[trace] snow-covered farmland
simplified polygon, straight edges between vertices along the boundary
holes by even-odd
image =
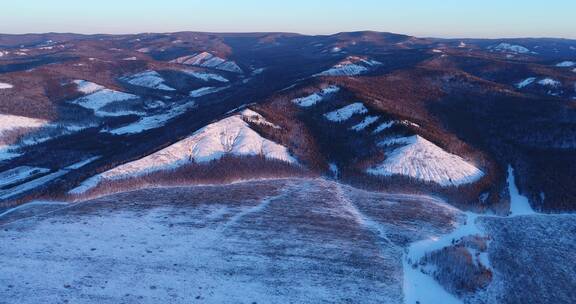
[[[393,146],[400,145],[387,152],[386,158],[384,162],[374,167],[367,169],[368,174],[386,176],[400,175],[424,181],[436,183],[442,186],[456,186],[475,182],[484,176],[484,173],[479,169],[459,156],[447,152],[426,139],[416,135],[417,136],[396,138],[380,142],[378,145],[385,148]]]
[[[324,114],[324,116],[327,120],[335,122],[341,122],[345,121],[349,119],[353,116],[359,114],[364,114],[368,112],[368,110],[362,102],[357,102],[341,108],[337,110]]]
[[[165,84],[165,81],[159,73],[155,71],[147,71],[122,78],[124,80],[130,84],[137,86],[166,91],[175,91],[175,89]]]
[[[328,86],[320,91],[304,97],[297,98],[292,100],[292,102],[301,107],[310,107],[314,105],[328,97],[333,94],[337,93],[340,89],[339,87],[335,86]]]

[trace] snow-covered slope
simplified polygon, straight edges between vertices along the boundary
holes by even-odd
[[[169,91],[174,91],[175,89],[169,86],[164,83],[165,81],[159,73],[155,71],[147,71],[140,73],[130,76],[122,78],[127,82],[133,85],[143,87],[160,90]]]
[[[134,134],[164,126],[167,122],[174,118],[183,114],[187,111],[195,106],[195,102],[188,102],[188,103],[172,107],[172,108],[162,112],[158,114],[145,116],[141,117],[138,121],[121,127],[109,130],[103,131],[109,133],[116,135]]]
[[[320,91],[304,97],[294,99],[291,101],[301,107],[309,107],[314,105],[321,101],[328,96],[332,94],[337,93],[340,89],[339,87],[335,86],[328,86]]]
[[[572,61],[564,61],[562,62],[561,62],[557,64],[556,63],[556,67],[571,67],[576,66],[576,62]]]
[[[71,102],[72,103],[77,104],[85,108],[94,110],[95,114],[99,116],[114,116],[117,114],[99,110],[109,104],[114,102],[131,100],[139,98],[138,96],[109,89],[94,83],[83,80],[77,80],[73,82],[76,83],[78,91],[86,95]]]
[[[456,186],[464,184],[472,183],[480,179],[484,174],[482,171],[458,156],[445,151],[431,142],[417,135],[416,136],[396,138],[380,142],[379,145],[383,147],[388,147],[394,145],[402,145],[387,153],[386,160],[382,163],[366,170],[369,174],[386,176],[401,175],[428,182],[433,182],[443,186]]]
[[[327,70],[316,75],[317,76],[351,76],[363,74],[368,72],[375,67],[382,64],[378,61],[360,57],[356,56],[350,56],[345,59]]]
[[[189,94],[190,97],[198,98],[203,96],[219,92],[227,89],[229,87],[204,87],[191,91]]]
[[[515,86],[519,89],[526,87],[533,83],[535,80],[536,82],[536,77],[529,77],[517,83]]]
[[[39,128],[49,123],[45,120],[13,115],[4,114],[0,114],[0,135],[5,132],[17,129],[28,128]]]
[[[225,155],[248,156],[261,155],[269,159],[274,159],[296,164],[297,160],[291,156],[286,147],[262,137],[249,126],[246,120],[256,120],[261,124],[270,124],[259,114],[250,110],[246,110],[240,113],[211,124],[199,130],[189,137],[150,155],[135,161],[117,167],[89,179],[81,185],[70,192],[74,194],[82,193],[97,185],[100,181],[120,179],[141,175],[157,171],[173,169],[192,162],[201,163],[219,159]]]
[[[0,89],[9,89],[13,88],[13,85],[12,84],[0,82]]]
[[[191,65],[222,70],[230,72],[239,73],[243,73],[242,69],[233,61],[227,61],[227,60],[214,55],[208,52],[203,52],[198,54],[187,56],[180,57],[171,61],[171,63],[175,63],[187,65]]]
[[[51,170],[44,168],[25,166],[20,166],[0,173],[0,188],[2,188],[12,184],[18,183],[26,180],[49,172]]]
[[[359,114],[364,114],[368,112],[367,108],[365,107],[363,103],[357,102],[344,107],[334,111],[324,114],[324,117],[328,120],[335,122],[340,122],[345,121],[349,119],[354,115]]]
[[[543,86],[555,87],[559,87],[561,84],[560,82],[554,79],[550,78],[545,78],[541,80],[537,83]]]
[[[229,82],[229,80],[220,75],[212,73],[193,71],[183,71],[188,75],[189,75],[201,80],[206,81],[213,81],[211,80],[222,82]]]
[[[364,130],[367,127],[371,125],[376,122],[379,118],[379,116],[367,116],[359,123],[358,124],[351,127],[351,130],[358,131]]]
[[[489,49],[492,51],[507,53],[522,54],[528,54],[532,52],[527,48],[523,46],[519,45],[509,44],[511,43],[504,43],[504,42],[494,46],[490,46]]]

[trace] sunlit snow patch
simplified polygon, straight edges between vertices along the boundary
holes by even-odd
[[[353,76],[363,74],[368,72],[375,67],[382,64],[382,63],[375,60],[372,60],[356,56],[350,56],[345,59],[327,70],[315,75],[318,76]]]
[[[428,182],[433,182],[443,186],[456,186],[464,184],[472,183],[480,179],[484,174],[481,170],[469,163],[459,156],[447,152],[426,139],[416,135],[417,136],[394,138],[380,142],[379,146],[386,147],[396,145],[401,146],[387,153],[385,161],[377,166],[367,169],[368,174],[386,176],[401,175]]]
[[[208,52],[203,52],[193,55],[180,57],[169,62],[179,64],[199,66],[203,67],[216,69],[230,72],[239,73],[243,73],[242,69],[233,61],[227,61],[227,60],[214,55]]]
[[[559,87],[561,84],[560,82],[551,78],[545,78],[541,80],[537,83],[543,86],[555,87]]]
[[[0,82],[0,89],[9,89],[13,88],[13,85],[8,83],[4,83]]]
[[[525,54],[532,53],[529,49],[523,46],[506,43],[500,43],[500,44],[493,46],[487,47],[492,51],[494,51],[506,53]]]
[[[189,95],[190,97],[197,98],[207,95],[219,92],[227,89],[229,87],[202,87],[204,88],[197,89],[190,92]]]
[[[134,134],[164,126],[167,122],[174,118],[183,114],[191,108],[195,107],[195,103],[189,101],[189,103],[177,106],[159,114],[146,116],[142,117],[137,121],[128,125],[117,128],[110,130],[102,131],[116,135]]]
[[[363,121],[351,127],[351,130],[358,131],[364,130],[367,127],[371,125],[376,122],[379,118],[378,116],[367,116],[367,117],[363,119]]]
[[[160,90],[171,91],[175,91],[175,89],[163,83],[166,82],[159,73],[155,71],[147,71],[130,76],[122,78],[124,80],[133,85],[143,87]]]
[[[557,64],[556,63],[556,67],[571,67],[576,66],[576,62],[570,61],[564,61],[562,62],[561,62]]]
[[[534,77],[529,77],[517,83],[516,86],[519,89],[526,87],[533,83],[537,79]]]
[[[328,86],[320,91],[304,97],[294,99],[291,101],[301,107],[309,107],[314,105],[321,101],[328,96],[332,94],[337,93],[340,89],[339,87],[335,86]]]
[[[83,80],[75,80],[79,92],[86,94],[88,94],[71,102],[72,103],[77,104],[85,108],[94,110],[95,114],[99,116],[117,116],[125,113],[114,113],[103,111],[100,109],[107,105],[114,102],[131,100],[139,98],[138,96],[109,89],[94,83]]]
[[[536,213],[532,208],[529,202],[528,198],[520,194],[515,181],[514,172],[510,165],[507,172],[508,175],[507,180],[509,190],[510,198],[510,210],[511,216],[523,215],[536,214]]]
[[[192,71],[185,71],[183,72],[198,79],[205,81],[213,81],[211,80],[222,82],[229,82],[229,80],[217,74],[211,73]]]
[[[324,117],[328,120],[335,122],[340,122],[345,121],[349,119],[354,115],[359,114],[364,114],[368,112],[368,110],[362,103],[358,102],[344,107],[334,111],[324,114]]]

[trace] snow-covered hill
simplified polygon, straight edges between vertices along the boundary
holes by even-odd
[[[74,82],[77,86],[78,91],[86,95],[71,102],[72,103],[77,104],[85,108],[93,110],[97,116],[116,116],[126,114],[124,113],[119,113],[104,111],[102,108],[112,103],[125,101],[129,100],[138,99],[139,97],[135,95],[123,92],[121,92],[109,89],[97,84],[83,80],[75,80]]]
[[[140,159],[117,167],[91,178],[75,189],[70,192],[74,194],[82,193],[97,185],[101,180],[111,180],[127,178],[146,174],[157,171],[174,169],[192,162],[203,163],[218,159],[225,155],[246,156],[260,155],[266,158],[284,161],[295,165],[298,161],[290,154],[287,148],[263,137],[251,128],[248,122],[277,127],[264,119],[261,115],[248,109],[240,113],[211,124],[199,130],[189,137],[159,151]]]
[[[488,49],[492,51],[505,53],[522,54],[527,54],[532,53],[529,49],[523,46],[503,42],[497,45],[491,46]]]
[[[419,180],[436,183],[442,186],[456,186],[475,182],[484,176],[484,173],[479,169],[459,156],[449,153],[427,140],[420,136],[416,136],[396,138],[386,140],[379,143],[380,146],[385,147],[398,146],[387,153],[385,161],[378,165],[367,170],[368,174],[385,176],[400,175],[405,176]]]
[[[165,81],[159,73],[155,71],[146,71],[144,72],[129,76],[123,78],[125,81],[133,85],[143,87],[160,90],[169,91],[174,91],[175,89],[169,86],[164,83]]]
[[[340,88],[336,86],[328,86],[320,91],[307,96],[294,99],[291,101],[301,107],[310,107],[314,105],[328,97],[333,94],[339,92]]]
[[[321,73],[317,74],[317,76],[353,76],[362,74],[366,73],[370,71],[376,67],[382,64],[382,63],[375,60],[357,56],[349,56],[331,68]]]
[[[173,63],[188,65],[198,66],[231,72],[238,73],[243,73],[243,70],[233,61],[229,61],[220,57],[214,55],[208,52],[203,52],[193,55],[180,57],[175,59],[170,62]]]

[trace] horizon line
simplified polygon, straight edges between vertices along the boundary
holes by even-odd
[[[461,40],[497,40],[504,39],[508,40],[513,39],[545,39],[568,40],[576,40],[576,37],[546,36],[487,36],[455,36],[433,35],[413,35],[387,31],[365,30],[360,30],[342,31],[330,33],[308,33],[285,31],[207,31],[185,30],[179,31],[161,31],[155,32],[151,31],[139,32],[114,33],[96,32],[59,32],[55,31],[41,32],[4,33],[0,33],[0,35],[22,36],[29,35],[46,35],[50,34],[61,35],[98,36],[124,36],[135,35],[158,34],[198,33],[203,34],[214,34],[218,35],[235,34],[281,34],[305,36],[331,36],[349,33],[374,33],[400,35],[423,39]]]

